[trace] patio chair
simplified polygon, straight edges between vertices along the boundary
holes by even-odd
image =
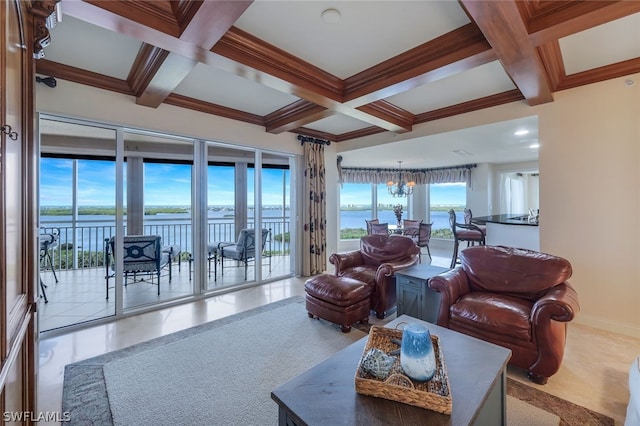
[[[224,242],[218,243],[217,254],[220,258],[221,264],[221,275],[224,275],[224,258],[231,259],[244,263],[245,269],[245,281],[247,278],[248,262],[255,259],[255,229],[242,229],[239,234],[237,242],[231,244]],[[262,229],[262,235],[261,240],[263,254],[265,250],[266,242],[270,235],[270,229]],[[271,259],[269,254],[269,270],[271,272]]]
[[[56,283],[58,283],[58,280],[50,251],[58,246],[59,236],[59,231],[55,230],[50,233],[44,233],[39,235],[39,246],[41,267],[46,269],[47,265],[47,259],[52,272]]]
[[[128,280],[131,276],[133,282],[145,281],[145,278],[137,279],[141,276],[150,278],[149,282],[154,285],[157,285],[157,294],[160,295],[160,280],[161,272],[164,268],[168,269],[169,282],[171,282],[171,258],[170,253],[163,251],[161,244],[161,237],[157,235],[132,235],[123,237],[123,251],[122,249],[123,261],[124,285],[127,286]],[[109,299],[109,279],[115,276],[116,270],[116,265],[115,260],[118,253],[115,246],[115,236],[109,239],[105,239],[106,298]]]

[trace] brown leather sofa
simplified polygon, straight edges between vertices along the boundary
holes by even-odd
[[[396,300],[395,271],[414,265],[418,262],[419,248],[411,238],[399,235],[374,234],[361,237],[360,249],[349,252],[332,254],[329,260],[335,267],[335,275],[352,278],[370,285],[372,289],[370,300],[371,308],[375,311],[378,318],[384,318],[388,310],[395,306]]]
[[[478,246],[467,248],[460,253],[461,265],[429,280],[429,287],[441,294],[441,301],[437,323],[442,326],[511,349],[512,355],[509,363],[526,370],[529,380],[539,384],[545,384],[548,378],[557,372],[563,359],[566,337],[567,322],[572,320],[579,310],[578,294],[566,280],[572,275],[572,268],[568,261],[560,257],[528,250],[499,246]]]

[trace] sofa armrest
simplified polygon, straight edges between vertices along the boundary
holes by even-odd
[[[413,257],[397,262],[386,262],[379,265],[377,269],[375,278],[376,282],[382,282],[384,279],[384,277],[389,277],[393,275],[396,271],[404,269],[414,265],[418,262],[418,256],[411,256]]]
[[[552,288],[533,305],[531,313],[532,335],[533,341],[537,343],[538,357],[529,369],[542,376],[548,377],[554,374],[559,369],[564,354],[566,338],[566,322],[571,321],[580,310],[577,292],[566,282]]]
[[[469,282],[468,277],[461,267],[444,272],[431,278],[428,283],[429,288],[440,293],[441,299],[439,311],[437,320],[437,324],[444,327],[448,327],[449,315],[450,306],[456,302],[462,296],[470,292]]]
[[[338,276],[342,274],[344,270],[353,267],[362,265],[363,261],[361,253],[359,250],[349,252],[337,253],[332,254],[329,259],[330,263],[335,266],[335,275]]]
[[[536,301],[532,309],[531,316],[531,323],[538,324],[542,321],[553,320],[563,322],[571,321],[580,310],[579,302],[577,293],[569,283],[565,282],[550,289],[546,294]]]

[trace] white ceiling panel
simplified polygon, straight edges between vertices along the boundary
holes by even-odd
[[[454,1],[274,1],[267,0],[254,2],[234,25],[239,28],[272,44],[340,78],[344,79],[470,22],[458,3]],[[338,23],[324,23],[321,17],[323,10],[336,8],[341,15]]]
[[[538,149],[530,146],[538,141],[538,120],[536,115],[524,118],[469,128],[461,130],[369,147],[341,153],[343,167],[369,167],[390,168],[397,167],[397,162],[402,161],[403,168],[422,168],[441,167],[475,163],[510,163],[532,161],[538,161]],[[521,136],[514,135],[515,130],[529,129],[529,134]],[[462,151],[469,154],[462,156],[454,151]]]
[[[121,34],[105,30],[101,28],[73,18],[69,16],[64,16],[63,21],[50,31],[52,40],[51,45],[45,49],[45,59],[120,79],[125,80],[140,48],[141,42]]]
[[[414,114],[421,113],[495,94],[515,89],[516,87],[497,60],[493,62],[447,78],[446,78],[391,97],[385,100]]]
[[[304,127],[318,131],[327,132],[334,134],[339,134],[359,130],[370,126],[370,125],[359,120],[339,114],[334,115],[317,121],[307,125]]]
[[[191,72],[178,86],[174,92],[186,96],[231,108],[259,115],[265,115],[285,106],[298,100],[295,96],[280,92],[258,83],[211,67],[203,64],[198,64]]]
[[[640,12],[575,34],[564,38],[559,39],[566,74],[568,75],[607,65],[635,58],[640,57]]]

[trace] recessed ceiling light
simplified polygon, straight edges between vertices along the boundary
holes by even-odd
[[[540,144],[538,143],[533,143],[529,145],[529,148],[534,149],[538,149],[540,146]]]
[[[631,86],[636,82],[632,79],[627,79],[626,78],[625,83],[627,86]]]
[[[331,8],[323,11],[321,15],[321,19],[326,23],[337,23],[341,20],[341,16],[340,12],[336,9]]]
[[[519,136],[523,136],[529,133],[529,130],[523,129],[519,130],[518,129],[515,133],[514,131],[514,135]]]

